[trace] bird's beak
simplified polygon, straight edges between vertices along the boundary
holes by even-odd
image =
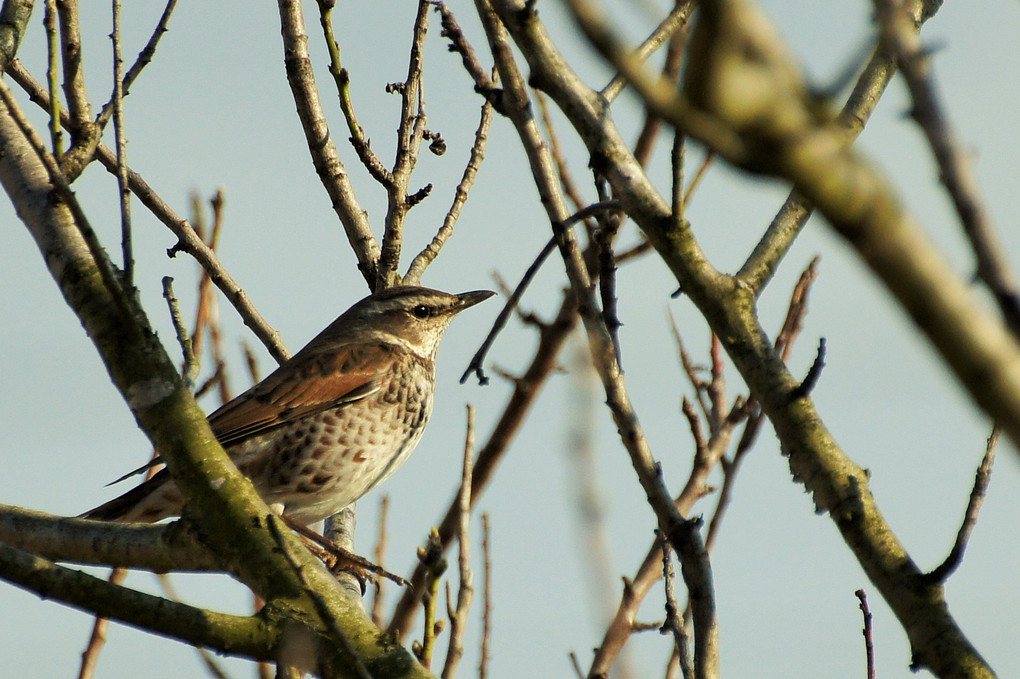
[[[495,292],[487,290],[479,290],[457,294],[458,302],[454,311],[458,312],[475,305],[495,295]]]

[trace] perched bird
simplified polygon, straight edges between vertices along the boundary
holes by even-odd
[[[298,524],[310,524],[337,513],[386,479],[408,457],[420,439],[432,412],[437,346],[454,315],[494,295],[492,291],[474,291],[455,295],[420,287],[404,286],[385,289],[356,303],[283,365],[250,389],[208,416],[212,431],[242,473],[249,478],[265,502]],[[92,519],[151,522],[180,514],[185,499],[165,468],[134,489],[82,515]]]

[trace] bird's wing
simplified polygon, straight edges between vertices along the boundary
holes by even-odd
[[[383,344],[335,347],[305,355],[297,354],[289,362],[246,392],[224,405],[209,416],[210,425],[219,442],[226,447],[253,436],[259,435],[302,417],[358,401],[379,390],[380,378],[391,371],[394,361],[392,348]]]

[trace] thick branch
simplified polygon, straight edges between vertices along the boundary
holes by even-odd
[[[283,615],[280,623],[300,617],[299,626],[316,625],[316,607],[304,589],[309,586],[328,601],[335,618],[344,622],[355,651],[366,665],[384,667],[394,674],[421,675],[422,670],[403,649],[389,642],[352,602],[345,598],[334,577],[289,533],[283,536],[301,569],[300,577],[291,562],[280,554],[278,540],[265,528],[269,510],[216,442],[205,416],[181,381],[174,366],[135,301],[99,273],[103,253],[89,248],[70,208],[52,188],[49,174],[8,107],[0,107],[0,181],[34,239],[67,303],[79,317],[107,367],[114,385],[119,389],[139,423],[169,467],[188,504],[190,512],[230,569]],[[344,673],[336,649],[320,646],[321,660],[336,673]],[[103,610],[104,617],[123,617],[124,611]]]
[[[695,660],[699,678],[718,677],[718,631],[711,594],[711,575],[699,535],[677,509],[665,485],[626,389],[612,334],[596,302],[590,273],[572,230],[563,224],[570,215],[561,192],[555,165],[532,114],[524,79],[516,65],[502,25],[497,22],[483,0],[476,0],[505,90],[504,100],[506,113],[513,123],[524,146],[538,190],[552,227],[587,336],[593,363],[602,381],[607,403],[636,473],[661,530],[666,534],[683,563],[684,576],[689,586],[708,596],[692,597],[696,610]],[[583,107],[594,114],[604,114],[604,106],[594,93],[589,93]],[[500,16],[504,22],[508,22],[505,6],[501,6]],[[559,72],[545,75],[555,77],[577,77]],[[603,169],[598,159],[591,162],[597,172]]]
[[[532,69],[532,78],[550,94],[574,125],[628,213],[644,231],[685,291],[706,317],[775,427],[796,477],[807,485],[819,510],[828,511],[862,565],[910,634],[916,660],[941,676],[991,676],[990,670],[954,623],[939,587],[919,587],[921,574],[879,512],[868,486],[867,474],[848,459],[822,423],[809,397],[790,398],[799,381],[789,374],[754,315],[754,295],[731,278],[714,274],[688,230],[676,227],[668,207],[634,161],[611,121],[591,104],[592,95],[563,61],[534,13],[526,11],[518,2],[503,0],[500,13]],[[1020,355],[1001,327],[991,330],[992,339],[979,340],[969,326],[954,326],[954,333],[998,350],[998,360],[985,361],[984,388],[1001,396],[1010,392],[1005,383],[1020,382]],[[687,103],[679,116],[662,101],[648,100],[661,116],[714,147],[729,160],[746,163],[750,158],[734,151],[726,132],[720,145],[698,125],[689,125]],[[832,155],[842,158],[848,155],[830,135],[827,145],[813,147],[830,151],[829,163],[816,162],[811,171],[832,181]],[[742,85],[720,74],[702,74],[702,82],[715,85],[736,96]],[[1020,409],[1012,403],[1020,398],[1020,387],[1014,397],[994,406],[996,412],[1011,409],[1013,432],[1020,434]],[[831,204],[838,196],[820,194],[819,178],[797,177],[816,188],[810,196],[820,206],[822,196]],[[735,16],[743,21],[764,21],[755,9],[741,5]],[[833,183],[861,205],[870,205],[866,197],[850,191],[845,181]],[[805,157],[792,152],[787,161],[806,174],[807,169],[793,164]],[[710,11],[699,18],[698,26],[714,24]],[[702,35],[699,50],[720,43]],[[926,267],[923,272],[947,277],[948,270]],[[1007,378],[992,375],[993,366],[1015,374]],[[879,196],[885,187],[867,182]],[[929,253],[927,242],[910,242]],[[788,72],[776,77],[785,88]],[[950,325],[943,319],[929,319],[940,326]],[[794,112],[793,117],[803,120],[808,114]],[[758,94],[771,88],[755,86]],[[952,313],[954,323],[963,320]]]
[[[0,577],[46,598],[55,599],[79,609],[199,646],[206,646],[224,653],[242,655],[255,659],[273,660],[281,635],[280,627],[258,617],[246,617],[223,614],[197,608],[119,586],[79,571],[68,569],[0,542]]]
[[[54,561],[143,569],[158,572],[223,570],[221,559],[207,547],[203,545],[179,523],[167,525],[119,524],[56,516],[0,504],[0,541],[17,548]]]
[[[29,21],[34,4],[33,0],[5,0],[0,11],[0,74],[6,72],[8,66],[15,57],[19,48]]]
[[[876,12],[882,27],[883,40],[896,55],[913,100],[912,114],[924,132],[940,170],[940,177],[956,208],[962,228],[970,242],[977,262],[977,278],[984,282],[996,299],[1003,317],[1016,336],[1020,337],[1020,295],[1015,276],[1010,268],[989,213],[981,197],[977,178],[938,98],[931,73],[930,60],[916,31],[914,19],[899,0],[875,0]]]

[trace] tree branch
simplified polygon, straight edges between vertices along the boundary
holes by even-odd
[[[64,568],[0,542],[0,577],[46,598],[55,599],[81,610],[200,646],[207,646],[221,652],[268,660],[273,659],[282,634],[278,626],[258,617],[244,617],[212,612],[118,586],[82,572]]]
[[[798,381],[789,374],[754,315],[754,294],[731,278],[719,275],[707,262],[689,230],[676,227],[668,207],[634,161],[608,117],[592,104],[592,95],[558,54],[536,15],[516,1],[501,0],[499,12],[531,68],[532,77],[560,106],[613,186],[614,194],[648,237],[720,339],[776,429],[796,478],[808,486],[820,511],[828,511],[854,553],[910,634],[916,661],[941,676],[991,676],[991,670],[961,632],[947,609],[941,587],[917,587],[920,573],[879,512],[869,491],[867,474],[848,459],[825,428],[809,397],[789,399]],[[985,371],[969,373],[968,384],[980,374],[985,395],[978,398],[990,411],[1008,413],[1011,433],[1020,434],[1020,353],[1002,327],[973,317],[973,306],[955,283],[947,305],[946,288],[931,276],[948,277],[947,271],[928,260],[923,268],[925,296],[940,298],[939,310],[950,315],[928,321],[979,350]],[[852,199],[856,205],[875,205],[875,201],[848,187],[866,185],[875,199],[885,195],[881,183],[860,173],[834,175],[848,155],[830,132],[806,138],[816,143],[810,178],[804,153],[791,153],[781,167],[814,190],[802,192],[817,203]],[[691,46],[693,55],[705,49],[733,50],[731,59],[749,55],[747,43],[711,32],[724,24],[743,40],[772,35],[755,7],[735,2],[702,3]],[[723,157],[743,167],[764,169],[774,156],[762,155],[756,163],[714,106],[710,130],[691,118],[692,107],[672,89],[667,99],[658,94],[644,98],[663,118],[716,149]],[[855,227],[851,240],[873,261],[889,241],[930,254],[930,245],[917,239],[911,225],[873,220],[874,232]],[[777,64],[776,82],[754,82],[754,94],[769,95],[769,102],[803,128],[810,115],[796,104],[800,97],[788,63]],[[700,72],[691,86],[716,87],[740,101],[749,95],[743,81],[722,76],[696,61],[687,67]],[[773,58],[770,42],[754,51],[761,58]],[[917,264],[917,257],[907,252],[895,267]],[[758,101],[751,110],[768,116],[769,106]],[[885,259],[882,270],[893,269],[893,260]],[[1003,398],[1002,403],[990,404],[990,394]],[[960,316],[964,301],[969,305],[965,319]],[[735,112],[749,109],[727,102]],[[726,128],[719,136],[716,125]]]
[[[373,234],[366,213],[360,206],[346,170],[333,143],[319,97],[307,45],[308,39],[304,24],[302,4],[299,0],[279,0],[286,72],[315,169],[345,230],[348,240],[357,259],[359,269],[371,289],[375,289],[379,256],[379,246]]]
[[[39,512],[0,504],[0,541],[27,552],[55,561],[144,569],[159,573],[174,571],[223,571],[222,559],[196,539],[196,535],[180,522],[163,525],[121,524],[55,516]]]
[[[977,179],[938,98],[930,66],[930,57],[922,47],[913,16],[901,0],[873,0],[882,31],[882,41],[896,56],[913,101],[911,114],[924,132],[940,170],[940,177],[956,208],[963,230],[970,242],[977,261],[977,278],[985,283],[997,302],[1003,317],[1016,336],[1020,337],[1020,294],[1015,277],[1005,257],[994,226],[981,198]]]

